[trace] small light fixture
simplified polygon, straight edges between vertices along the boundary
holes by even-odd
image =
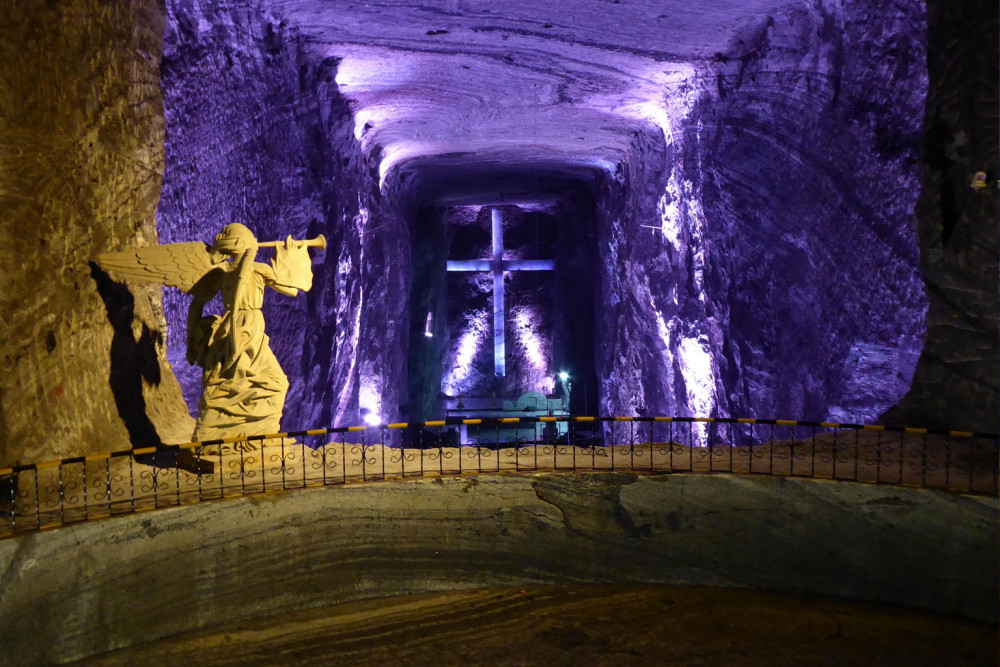
[[[563,371],[558,374],[559,379],[564,382],[568,380],[569,379],[569,375],[567,372]]]
[[[428,311],[425,321],[424,336],[428,338],[433,338],[433,312]]]

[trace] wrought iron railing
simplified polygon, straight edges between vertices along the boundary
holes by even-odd
[[[530,418],[465,419],[319,429],[97,454],[0,469],[0,538],[63,525],[159,508],[280,490],[412,477],[531,471],[631,471],[651,473],[725,473],[787,476],[932,488],[975,494],[998,495],[998,434],[784,420],[665,417],[534,417]]]

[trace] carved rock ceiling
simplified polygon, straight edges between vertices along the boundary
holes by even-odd
[[[741,45],[737,36],[741,27],[789,4],[778,0],[727,0],[705,4],[674,0],[485,3],[457,0],[337,3],[335,11],[329,3],[299,0],[274,0],[269,7],[296,27],[319,56],[341,58],[336,81],[341,93],[351,99],[356,121],[355,133],[367,148],[381,146],[383,177],[399,166],[417,166],[424,182],[452,197],[455,189],[439,183],[474,165],[477,176],[518,164],[525,179],[537,179],[539,173],[572,175],[599,167],[611,171],[625,157],[635,134],[664,126],[663,90],[674,89],[681,97],[699,65],[724,55],[739,58]]]

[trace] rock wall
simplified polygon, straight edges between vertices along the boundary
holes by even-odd
[[[168,3],[163,78],[166,113],[166,174],[157,220],[163,241],[210,240],[229,222],[246,223],[260,240],[281,240],[289,234],[298,239],[324,234],[329,244],[326,251],[315,252],[313,290],[293,300],[269,291],[264,310],[271,346],[290,381],[282,427],[296,429],[358,421],[358,397],[363,377],[367,380],[384,355],[386,313],[395,313],[383,295],[400,293],[401,285],[390,283],[401,265],[386,262],[384,246],[399,237],[387,232],[373,239],[369,230],[385,224],[376,177],[354,139],[354,120],[336,85],[337,61],[308,54],[297,30],[256,2],[209,6],[178,1]],[[182,382],[191,413],[196,415],[200,386],[200,369],[185,362],[185,322],[189,297],[171,290],[164,299],[170,331],[168,355]],[[395,268],[392,276],[384,276],[387,265]]]
[[[0,466],[152,444],[189,429],[177,385],[163,356],[165,328],[158,289],[122,289],[88,264],[97,253],[157,242],[154,214],[161,183],[163,121],[158,69],[164,24],[162,9],[154,0],[112,4],[87,0],[70,0],[57,3],[0,3],[0,197],[0,252],[5,257],[0,279],[0,351],[4,371],[0,376]]]
[[[705,412],[686,400],[683,381],[672,356],[676,348],[665,337],[663,310],[676,305],[676,293],[685,292],[689,278],[687,257],[679,257],[652,235],[650,213],[665,182],[673,152],[668,150],[661,135],[650,133],[636,138],[632,148],[633,159],[625,163],[601,184],[597,207],[597,250],[601,270],[600,290],[595,307],[598,314],[595,333],[596,363],[600,386],[600,409],[602,414],[620,415],[647,414],[699,414]],[[689,326],[705,321],[703,311],[687,313]]]
[[[920,130],[926,77],[921,8],[913,2],[874,12],[863,3],[827,3],[791,7],[738,28],[730,46],[683,86],[665,92],[667,157],[638,145],[637,157],[646,173],[629,178],[630,202],[620,223],[612,225],[605,262],[623,277],[607,280],[608,333],[622,344],[608,346],[603,385],[606,411],[631,414],[634,407],[655,414],[795,415],[801,419],[872,422],[906,392],[921,346],[927,300],[921,282],[914,208],[919,191]]]
[[[592,276],[595,376],[603,413],[729,414],[870,421],[907,395],[884,419],[895,423],[998,430],[996,188],[971,189],[972,174],[982,168],[996,184],[997,7],[898,0],[875,9],[862,2],[826,0],[795,5],[736,27],[730,45],[663,90],[655,120],[590,195],[559,204],[581,221],[602,268]],[[5,372],[0,383],[0,465],[188,439],[192,424],[167,360],[171,359],[192,403],[198,394],[198,373],[182,360],[184,299],[168,291],[164,317],[157,288],[117,286],[88,263],[98,252],[158,242],[154,218],[164,161],[167,176],[158,216],[160,240],[210,240],[222,225],[240,218],[267,239],[325,233],[331,248],[316,255],[314,292],[294,300],[271,294],[267,313],[273,344],[292,381],[285,423],[289,428],[357,422],[364,407],[392,420],[405,415],[412,246],[405,186],[378,171],[383,156],[338,89],[335,48],[308,40],[263,0],[209,5],[183,0],[116,5],[70,0],[59,4],[3,3],[0,103],[0,199],[4,212],[0,246],[9,260],[0,277],[0,348]],[[164,126],[159,59],[166,33],[162,86],[167,104]]]
[[[1000,10],[995,3],[955,3],[933,0],[927,1],[929,90],[923,124],[922,189],[917,208],[921,256],[921,271],[930,303],[925,346],[908,395],[884,417],[887,421],[1000,432],[1000,322],[997,315],[1000,308],[1000,233],[998,229],[998,100],[1000,96],[1000,73],[996,55],[1000,49]],[[977,190],[970,186],[977,170],[987,173],[987,187]]]
[[[693,112],[705,139],[697,144],[710,264],[719,269],[707,278],[707,292],[728,339],[724,367],[740,377],[727,396],[730,413],[762,415],[789,411],[803,418],[872,423],[907,389],[922,342],[926,302],[919,276],[917,241],[913,210],[919,190],[920,123],[926,79],[921,8],[917,3],[901,3],[888,10],[851,2],[792,8],[768,21],[749,25],[718,60],[712,101]],[[726,220],[724,236],[713,222]]]

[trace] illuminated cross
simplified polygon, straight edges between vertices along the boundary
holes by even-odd
[[[492,258],[487,260],[448,260],[447,271],[456,272],[491,272],[493,276],[493,318],[494,360],[495,376],[505,377],[505,326],[504,284],[503,279],[505,271],[550,271],[554,269],[554,260],[503,260],[503,249],[502,211],[498,208],[492,208]]]

